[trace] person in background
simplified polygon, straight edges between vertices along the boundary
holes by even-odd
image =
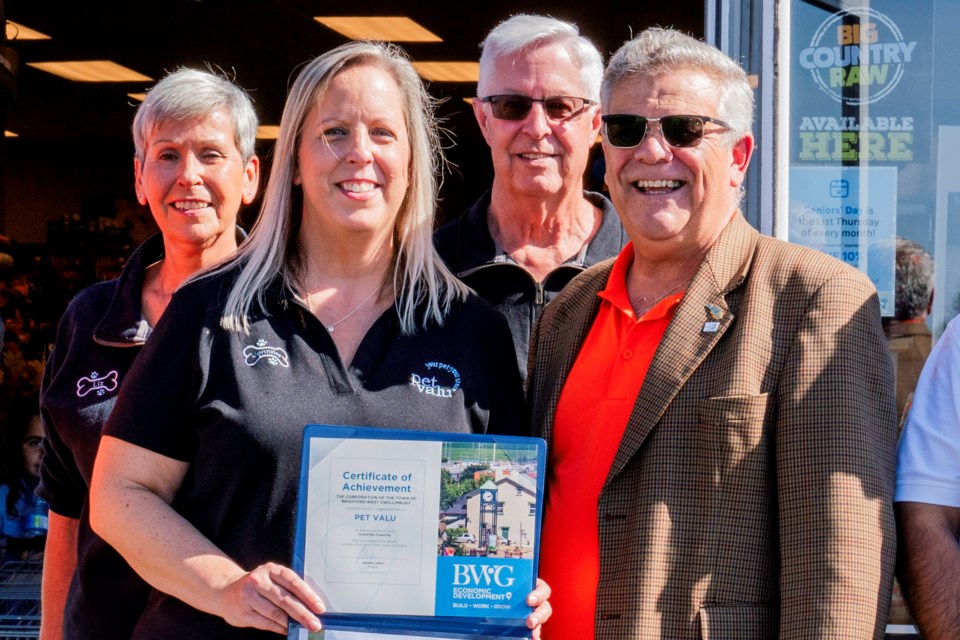
[[[930,254],[917,242],[897,236],[896,241],[895,299],[895,314],[893,318],[884,318],[884,330],[888,340],[888,347],[894,359],[897,407],[900,424],[903,424],[922,368],[931,351],[932,335],[925,322],[932,309],[934,290],[934,263]]]
[[[884,317],[883,322],[884,330],[888,340],[888,348],[893,359],[896,383],[896,395],[900,429],[905,424],[920,374],[932,347],[932,335],[925,321],[932,311],[934,291],[934,263],[931,255],[917,242],[897,236],[896,240],[895,297],[895,314],[893,318]],[[913,620],[898,581],[895,579],[891,604],[890,624],[913,624]]]
[[[554,619],[546,630],[547,640],[626,638],[675,640],[738,639],[882,638],[887,620],[895,550],[892,500],[896,422],[892,371],[886,351],[876,290],[866,275],[823,253],[760,235],[740,213],[741,188],[752,154],[753,93],[743,68],[714,47],[671,29],[644,30],[614,53],[603,79],[603,139],[607,186],[630,241],[617,258],[597,265],[574,280],[545,310],[534,336],[528,392],[534,431],[550,443],[539,574],[553,587]]]
[[[521,373],[525,378],[530,331],[543,308],[567,283],[586,268],[618,253],[627,238],[608,199],[603,195],[583,190],[584,175],[600,126],[599,93],[603,68],[602,57],[592,43],[572,24],[544,16],[517,15],[494,27],[482,44],[477,96],[473,101],[474,114],[490,150],[494,172],[493,186],[465,214],[441,227],[434,236],[437,250],[453,272],[506,317],[510,325]]]
[[[325,603],[291,568],[304,424],[318,423],[455,432],[528,433],[520,380],[507,322],[445,269],[431,242],[440,152],[432,102],[410,61],[396,46],[351,41],[305,64],[288,95],[260,216],[247,241],[228,263],[188,283],[177,293],[124,386],[101,441],[91,488],[91,523],[155,589],[133,638],[261,638],[286,633],[289,618],[316,633]],[[527,622],[536,634],[549,613],[548,588],[543,585],[529,596],[538,606]]]
[[[925,640],[954,640],[960,628],[960,499],[960,482],[957,471],[960,466],[960,407],[957,402],[960,385],[960,316],[950,321],[932,349],[922,369],[899,442],[895,503],[898,531],[898,579],[914,621]]]
[[[148,206],[160,230],[131,255],[119,278],[84,289],[71,301],[60,324],[54,349],[45,366],[40,402],[47,440],[39,494],[51,504],[51,511],[42,589],[42,639],[128,639],[146,604],[149,588],[117,553],[89,528],[88,494],[95,456],[103,427],[132,366],[180,284],[191,275],[232,255],[242,234],[235,222],[240,205],[252,203],[258,189],[259,161],[255,153],[257,117],[250,97],[230,80],[205,70],[178,69],[157,83],[137,110],[133,124],[135,193],[140,204]]]
[[[5,545],[5,555],[7,559],[22,559],[42,550],[48,526],[48,505],[34,493],[39,482],[42,453],[43,429],[39,415],[37,398],[35,394],[14,401],[8,415],[3,438],[4,454],[4,484],[0,485],[0,507],[2,514],[0,529]]]

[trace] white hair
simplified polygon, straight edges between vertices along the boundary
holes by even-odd
[[[727,136],[729,143],[738,140],[752,131],[754,104],[754,96],[746,73],[741,65],[715,47],[673,29],[654,27],[645,30],[624,44],[612,56],[603,77],[602,100],[608,103],[613,89],[624,81],[641,79],[670,73],[683,69],[691,69],[702,73],[715,80],[719,91],[717,117],[730,125],[731,129]]]
[[[255,155],[256,135],[258,120],[251,98],[245,91],[225,77],[212,72],[188,68],[180,68],[166,76],[149,90],[146,98],[137,109],[132,127],[136,158],[144,163],[148,137],[153,131],[167,123],[203,119],[218,110],[224,110],[233,123],[235,143],[245,163]]]
[[[557,43],[563,44],[570,57],[579,68],[583,89],[587,95],[581,96],[595,101],[599,100],[603,68],[602,56],[590,40],[580,34],[576,25],[546,16],[520,14],[501,22],[490,32],[481,44],[480,68],[478,86],[478,93],[485,90],[486,81],[493,72],[493,68],[499,60],[542,47]]]

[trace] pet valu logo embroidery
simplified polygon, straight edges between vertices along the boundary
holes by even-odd
[[[78,397],[84,397],[93,392],[98,396],[102,396],[117,389],[119,384],[119,379],[118,372],[114,370],[103,376],[94,370],[87,376],[79,378],[76,384]]]
[[[289,367],[289,359],[285,350],[279,347],[270,347],[265,339],[260,339],[253,345],[249,345],[243,349],[244,361],[246,365],[252,367],[263,361],[272,366],[276,366]]]
[[[426,362],[421,372],[410,372],[410,385],[416,388],[418,392],[439,397],[450,398],[460,388],[461,378],[457,369],[448,364],[440,362]]]

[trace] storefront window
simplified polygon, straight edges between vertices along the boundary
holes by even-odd
[[[788,239],[832,254],[867,273],[878,289],[896,382],[897,403],[902,422],[912,402],[912,393],[931,342],[929,330],[936,336],[960,310],[960,94],[960,40],[954,34],[960,23],[960,0],[877,0],[857,3],[793,0],[790,7],[789,156]],[[910,615],[895,584],[889,629],[912,629]],[[918,300],[917,287],[921,280],[929,281],[930,256],[933,263],[933,305]]]
[[[773,77],[772,52],[774,45],[771,38],[764,38],[765,26],[761,18],[765,15],[761,2],[720,0],[716,3],[706,2],[705,30],[706,40],[740,62],[745,68],[754,91],[756,106],[754,130],[757,142],[745,182],[747,197],[743,206],[743,212],[750,223],[764,233],[774,235],[773,218],[774,206],[773,202],[774,188],[773,165],[770,161],[774,138],[771,126],[775,120],[773,112]],[[772,32],[772,19],[769,26]],[[765,77],[770,81],[764,82]]]
[[[960,309],[960,149],[960,75],[955,62],[960,59],[960,41],[953,34],[960,24],[960,0],[876,0],[869,2],[794,0],[790,5],[789,159],[787,212],[787,239],[827,252],[867,273],[879,291],[883,316],[893,318],[896,311],[896,238],[913,240],[933,256],[936,271],[934,305],[927,323],[937,334]]]

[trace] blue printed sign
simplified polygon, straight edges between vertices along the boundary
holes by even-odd
[[[892,316],[894,312],[895,253],[897,185],[897,169],[893,167],[792,167],[790,176],[791,190],[789,232],[789,240],[824,252],[845,262],[867,274],[877,288],[883,316]]]

